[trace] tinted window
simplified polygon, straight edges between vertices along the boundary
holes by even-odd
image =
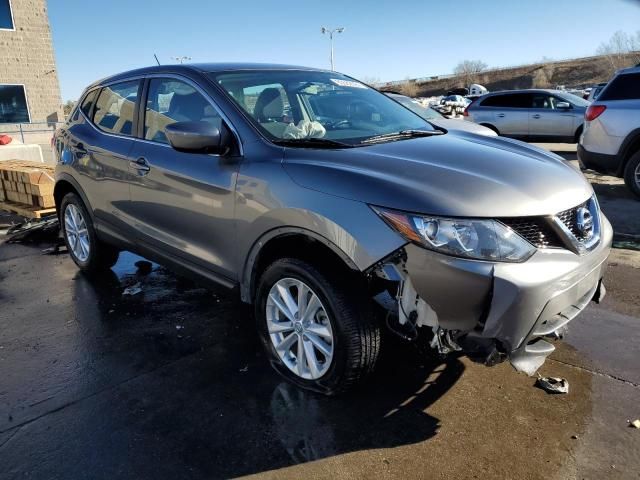
[[[555,98],[552,97],[546,94],[532,94],[532,108],[543,109],[554,109]]]
[[[89,118],[90,118],[91,109],[95,101],[98,92],[98,88],[88,93],[85,97],[82,103],[80,108],[83,113]]]
[[[111,133],[125,135],[132,135],[135,106],[138,98],[140,81],[130,81],[104,87],[100,92],[96,104],[93,120],[97,127],[106,132]]]
[[[21,123],[30,122],[30,121],[24,86],[20,85],[0,85],[0,123]]]
[[[14,29],[14,25],[13,23],[11,11],[10,0],[0,0],[0,29]]]
[[[640,73],[629,73],[627,74],[619,75],[611,81],[611,82],[601,94],[598,98],[599,101],[614,100],[640,99]]]
[[[482,101],[481,106],[509,108],[531,108],[532,101],[531,94],[523,94],[515,94],[495,95],[488,97]]]
[[[145,114],[144,135],[145,139],[162,143],[169,143],[164,131],[166,126],[179,121],[202,121],[211,123],[220,129],[221,124],[221,118],[216,110],[207,99],[192,86],[182,81],[171,79],[152,79],[150,83]]]

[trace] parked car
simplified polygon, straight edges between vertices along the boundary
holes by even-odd
[[[601,92],[607,84],[605,81],[604,83],[600,83],[590,88],[589,95],[588,94],[587,100],[591,102],[595,101],[598,97]]]
[[[640,197],[640,67],[634,67],[619,71],[601,92],[597,99],[587,110],[585,116],[585,128],[578,147],[578,156],[582,167],[624,178],[626,186],[636,195]]]
[[[530,141],[563,142],[576,143],[582,131],[585,111],[589,103],[581,98],[560,90],[517,90],[491,93],[487,94],[472,102],[466,109],[463,114],[465,118],[474,122],[492,129],[500,135]]]
[[[517,369],[532,374],[555,347],[542,338],[560,330],[592,300],[603,296],[602,280],[613,232],[584,176],[551,153],[511,140],[439,129],[381,93],[343,74],[301,67],[247,64],[203,64],[151,67],[119,74],[89,85],[67,123],[55,133],[56,171],[55,198],[63,235],[71,258],[83,272],[98,272],[115,264],[121,249],[130,250],[185,274],[239,291],[242,301],[253,304],[256,325],[269,361],[279,373],[300,386],[330,395],[346,390],[373,370],[379,353],[382,327],[411,342],[431,336],[431,345],[441,354],[462,349],[491,364],[508,358]]]
[[[451,129],[465,131],[481,135],[492,136],[498,135],[493,130],[471,122],[466,122],[447,118],[443,115],[432,108],[423,106],[409,97],[394,93],[385,93],[390,97],[403,105],[424,119],[437,126],[449,130]]]

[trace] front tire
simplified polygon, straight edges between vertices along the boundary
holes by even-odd
[[[640,151],[638,151],[628,161],[624,171],[624,181],[627,186],[636,196],[640,197]]]
[[[72,259],[81,270],[88,272],[96,272],[111,268],[118,261],[119,251],[113,247],[100,241],[97,237],[92,220],[84,204],[78,195],[74,193],[69,193],[63,197],[60,208],[60,221],[63,237],[68,251]]]
[[[255,307],[255,316],[260,337],[272,365],[282,376],[303,388],[329,395],[333,395],[344,392],[359,382],[373,370],[379,353],[380,343],[380,330],[373,318],[370,302],[359,283],[344,281],[344,275],[334,274],[297,259],[285,258],[276,261],[265,269],[258,283]]]

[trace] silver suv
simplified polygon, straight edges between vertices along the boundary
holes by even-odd
[[[270,363],[285,377],[305,388],[330,394],[343,391],[371,372],[379,355],[383,328],[411,343],[426,339],[441,355],[462,349],[489,365],[508,358],[517,369],[533,374],[554,347],[542,337],[561,331],[590,301],[603,295],[602,279],[612,239],[611,225],[601,213],[591,186],[580,173],[554,155],[514,140],[437,128],[388,97],[343,74],[300,67],[246,64],[204,64],[150,67],[117,75],[89,85],[67,123],[54,136],[57,159],[55,199],[70,258],[85,272],[98,272],[115,264],[121,249],[133,251],[199,280],[238,290],[243,301],[254,305],[255,320]]]
[[[578,154],[582,167],[623,177],[628,188],[640,198],[640,66],[628,69],[620,70],[602,91],[595,102],[586,110],[584,131],[578,146]]]
[[[536,90],[519,90],[491,93],[474,100],[466,109],[463,114],[465,118],[474,122],[492,129],[500,135],[529,141],[577,143],[583,127],[584,113],[589,103],[582,98],[564,91],[538,89]]]

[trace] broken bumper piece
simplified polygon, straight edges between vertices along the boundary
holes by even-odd
[[[561,338],[566,326],[593,300],[597,302],[605,295],[605,289],[602,280],[611,246],[612,230],[608,221],[603,217],[601,244],[582,256],[563,249],[541,249],[524,263],[495,263],[462,259],[439,254],[414,245],[405,245],[406,258],[398,270],[403,275],[404,287],[399,291],[398,300],[403,312],[413,319],[415,325],[433,328],[436,336],[441,329],[451,332],[459,345],[469,354],[481,352],[487,364],[497,363],[499,359],[508,358],[516,369],[532,376],[555,348],[545,337]],[[410,315],[410,307],[415,306],[416,314]]]

